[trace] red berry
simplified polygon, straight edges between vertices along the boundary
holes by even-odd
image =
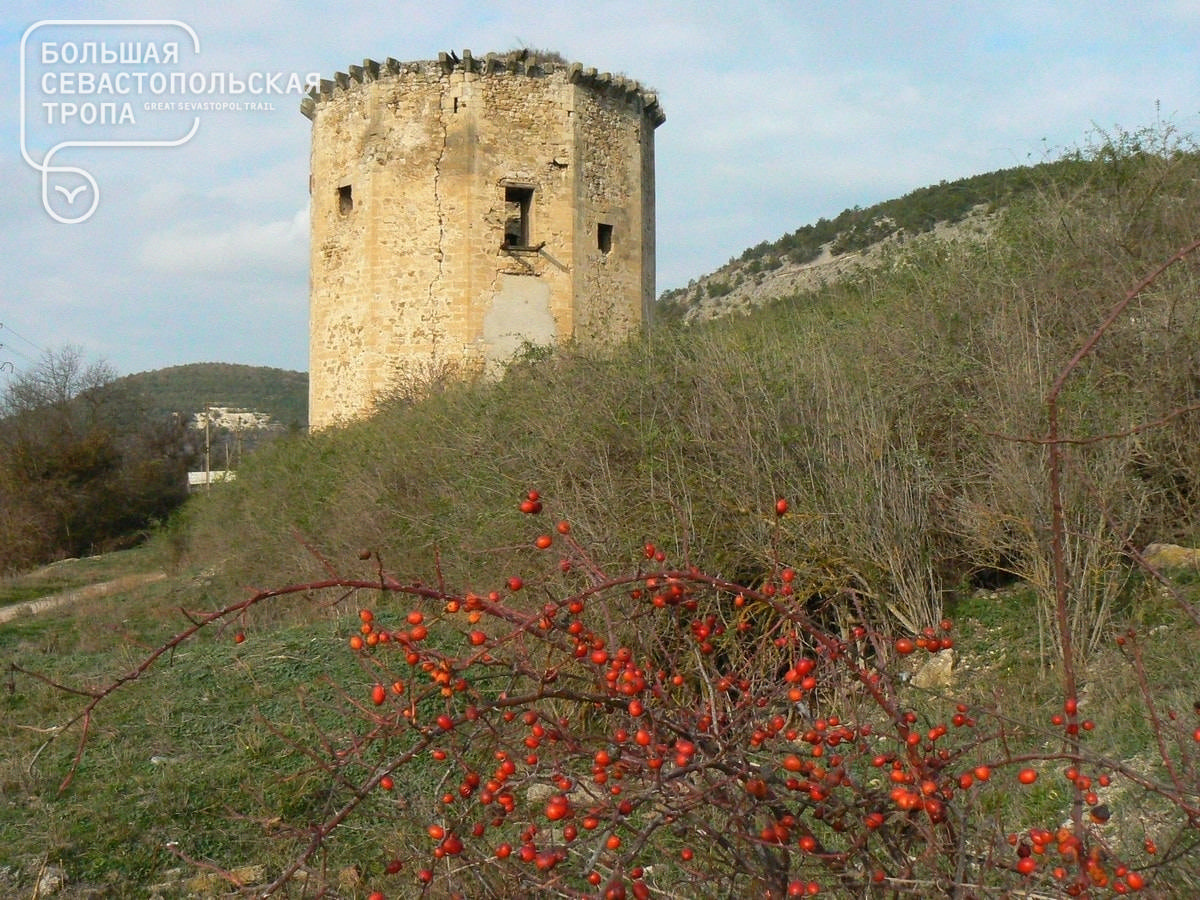
[[[789,508],[789,504],[787,500],[783,498],[781,498],[776,501],[775,510],[777,516],[782,516],[786,514]]]

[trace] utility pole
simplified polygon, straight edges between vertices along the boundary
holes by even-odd
[[[206,402],[205,413],[205,487],[206,491],[211,491],[211,451],[210,432],[211,404]]]

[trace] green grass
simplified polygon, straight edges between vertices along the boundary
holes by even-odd
[[[274,817],[303,826],[322,820],[339,794],[308,758],[272,734],[272,728],[306,745],[318,734],[336,735],[346,730],[345,712],[334,685],[365,695],[366,676],[348,652],[336,620],[320,612],[307,621],[291,621],[251,632],[245,644],[234,644],[229,633],[198,638],[97,708],[83,760],[65,793],[56,791],[76,752],[79,725],[42,749],[47,729],[70,718],[82,701],[19,674],[0,702],[13,731],[6,730],[3,771],[4,804],[0,819],[6,853],[29,877],[41,857],[61,863],[78,883],[136,886],[152,883],[180,862],[164,848],[173,840],[192,858],[278,867],[295,850],[296,842],[269,833],[263,824]],[[168,590],[150,596],[115,598],[110,606],[28,620],[3,631],[5,656],[64,684],[93,687],[134,667],[144,654],[185,622],[173,612]],[[379,849],[348,831],[335,844],[346,865],[373,860]]]
[[[134,550],[79,559],[64,560],[18,576],[0,578],[0,607],[37,599],[59,592],[114,579],[125,575],[146,573],[160,568],[162,564],[158,549],[143,547]]]

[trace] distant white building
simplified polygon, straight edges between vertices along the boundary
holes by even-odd
[[[236,471],[225,469],[220,470],[202,471],[188,471],[188,485],[189,493],[216,483],[231,481],[236,478]]]

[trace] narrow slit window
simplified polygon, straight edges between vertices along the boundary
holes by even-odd
[[[504,246],[508,248],[527,248],[531,246],[531,235],[530,218],[533,194],[533,187],[505,186],[505,223]]]
[[[347,184],[338,187],[338,204],[340,214],[345,215],[352,211],[354,204],[351,185]]]
[[[607,254],[612,251],[613,229],[612,224],[606,223],[598,223],[597,230],[597,247],[600,252]]]

